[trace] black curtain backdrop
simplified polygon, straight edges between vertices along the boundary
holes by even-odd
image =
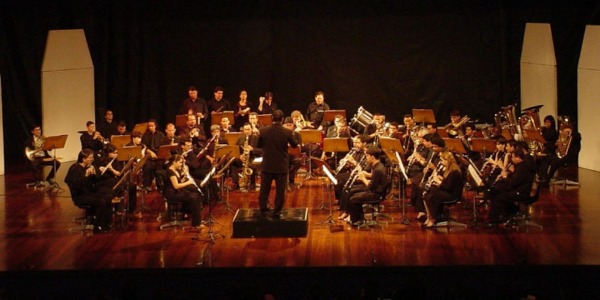
[[[598,24],[600,4],[596,0],[548,4],[543,1],[477,0],[433,1],[280,1],[270,0],[222,1],[88,1],[80,0],[46,1],[9,1],[0,2],[0,73],[2,77],[5,147],[7,166],[24,161],[22,142],[28,136],[31,125],[41,122],[41,67],[48,30],[84,28],[94,65],[96,105],[98,112],[107,107],[115,112],[115,119],[125,119],[130,127],[136,123],[155,117],[162,126],[173,121],[189,85],[197,85],[203,98],[210,100],[214,86],[224,86],[226,98],[235,103],[241,89],[247,89],[254,104],[265,91],[274,91],[276,103],[288,114],[295,109],[304,112],[318,89],[325,92],[327,101],[333,109],[345,109],[349,120],[361,105],[370,112],[381,112],[390,120],[399,121],[414,108],[433,108],[439,125],[447,124],[450,110],[459,109],[473,119],[490,122],[501,106],[519,102],[519,63],[524,30],[526,22],[551,23],[558,65],[559,113],[576,117],[576,95],[577,66],[585,25]]]

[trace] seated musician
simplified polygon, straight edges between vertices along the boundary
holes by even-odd
[[[302,162],[302,158],[299,146],[294,148],[288,148],[289,160],[288,183],[287,189],[291,191],[291,187],[295,186],[295,179],[297,172],[301,166]],[[291,117],[286,117],[284,120],[283,127],[287,129],[292,131],[294,137],[300,145],[302,143],[301,136],[298,132],[294,130],[294,123]]]
[[[507,180],[507,184],[505,188],[501,190],[500,189],[492,191],[491,206],[488,216],[489,226],[495,226],[510,216],[518,211],[518,207],[516,203],[526,201],[529,197],[532,184],[534,179],[534,175],[531,171],[530,167],[525,161],[528,155],[521,149],[517,148],[513,153],[511,157],[512,166],[500,174],[502,178]]]
[[[424,227],[429,228],[433,227],[439,219],[442,207],[444,202],[448,202],[453,200],[459,198],[462,192],[463,182],[462,184],[463,177],[460,169],[456,161],[454,155],[448,150],[441,152],[439,164],[441,164],[440,168],[432,174],[424,188],[424,192],[423,199],[427,214],[427,219],[424,224]]]
[[[482,175],[482,179],[484,180],[487,192],[491,191],[492,185],[496,179],[507,162],[506,149],[507,141],[503,138],[498,138],[496,141],[496,149],[489,157],[485,158],[482,167],[481,171]],[[516,141],[511,143],[516,144]]]
[[[228,117],[222,117],[221,119],[220,126],[221,136],[223,136],[224,137],[226,133],[234,132],[238,132],[237,131],[234,127],[230,125],[230,121]]]
[[[402,142],[405,153],[412,153],[414,149],[414,137],[416,136],[418,127],[415,122],[413,116],[409,114],[405,114],[403,117],[403,121],[405,128],[405,130],[402,136]],[[409,154],[405,156],[406,158]]]
[[[361,189],[353,188],[350,194],[348,206],[349,221],[351,225],[356,226],[361,225],[364,218],[362,206],[365,203],[372,203],[385,196],[386,190],[386,183],[387,179],[384,165],[380,161],[381,150],[374,145],[370,145],[365,152],[366,162],[370,167],[370,172],[363,170],[357,173],[357,181],[361,181],[363,188]]]
[[[255,157],[262,156],[262,150],[256,147],[258,140],[258,135],[253,135],[251,126],[249,123],[245,123],[242,128],[244,133],[236,140],[236,144],[240,149],[240,156],[231,163],[230,168],[234,184],[234,188],[240,188],[240,191],[245,192],[255,189],[256,169],[251,166],[251,163]],[[252,170],[252,174],[248,176],[242,173],[238,177],[238,171],[245,172],[245,166],[251,170]],[[240,187],[240,178],[244,178],[244,184]],[[245,157],[246,150],[248,157]]]
[[[408,170],[415,173],[408,173],[412,176],[410,177],[411,195],[411,203],[414,203],[415,210],[418,212],[417,216],[417,220],[421,221],[425,221],[426,217],[426,210],[423,198],[423,191],[426,183],[438,164],[440,159],[440,155],[445,147],[445,142],[441,137],[428,134],[426,134],[423,139],[424,148],[429,150],[421,150],[424,152],[418,152],[426,155],[427,156],[418,155],[414,163],[418,167],[413,171]]]
[[[111,211],[110,202],[113,194],[100,192],[95,185],[98,178],[95,169],[92,164],[93,163],[95,154],[91,149],[82,149],[78,155],[77,162],[70,167],[65,178],[65,181],[69,187],[73,201],[77,207],[86,206],[91,206],[93,214],[95,218],[93,224],[95,232],[105,232],[110,229]]]
[[[334,121],[334,125],[328,127],[327,132],[325,138],[348,138],[348,147],[351,148],[351,138],[352,138],[350,130],[346,123],[346,119],[341,115],[336,115]],[[324,161],[330,166],[334,169],[338,157],[343,157],[348,152],[335,152],[325,153],[324,150],[320,158]]]
[[[127,129],[127,125],[125,121],[123,120],[122,120],[117,123],[117,125],[115,131],[113,131],[112,135],[130,135],[130,133]]]
[[[362,134],[366,134],[369,138],[368,144],[369,143],[375,143],[377,138],[381,136],[385,136],[384,128],[385,118],[381,113],[374,113],[372,123],[367,126]]]
[[[315,129],[323,131],[325,130],[327,125],[324,119],[324,111],[330,110],[329,105],[324,101],[325,97],[324,93],[321,91],[317,91],[315,94],[315,101],[310,103],[307,109],[306,114],[306,120],[310,122]]]
[[[209,165],[209,167],[216,165],[218,161],[216,156],[216,150],[219,146],[216,145],[227,145],[228,143],[227,141],[221,133],[220,126],[215,124],[210,127],[211,130],[212,142],[211,142],[205,146],[206,150],[204,154],[203,154],[206,160],[200,162]]]
[[[165,135],[161,140],[159,144],[161,145],[159,146],[168,145],[178,145],[180,140],[180,137],[175,135],[176,129],[174,124],[172,123],[168,123],[165,128]]]
[[[195,115],[191,114],[188,114],[187,117],[186,124],[182,126],[180,126],[177,130],[178,135],[181,136],[186,136],[190,137],[192,135],[192,131],[198,131],[198,137],[203,136],[205,140],[205,137],[204,129],[202,125],[203,124],[197,124],[197,120]]]
[[[565,127],[561,129],[557,145],[556,155],[551,156],[545,163],[546,165],[541,164],[540,169],[548,171],[540,180],[541,181],[545,180],[544,184],[548,185],[550,180],[552,179],[560,166],[566,164],[578,164],[578,157],[581,147],[581,133],[574,131],[572,127]]]
[[[426,123],[425,124],[425,128],[428,134],[429,133],[430,133],[434,135],[439,135],[437,131],[437,128],[436,123],[428,122]]]
[[[104,137],[101,136],[100,132],[95,130],[95,123],[92,121],[86,121],[86,131],[81,134],[80,139],[82,149],[89,149],[93,150],[95,154],[99,155],[101,150],[103,149]]]
[[[113,187],[118,183],[121,178],[121,175],[126,162],[117,160],[118,151],[115,145],[108,144],[99,159],[94,160],[94,165],[98,179],[96,185],[98,191],[102,194],[107,194],[112,195],[111,199],[118,197],[122,197],[125,192],[129,187],[125,184],[122,184],[119,189],[113,191]],[[129,213],[136,218],[141,219],[142,217],[141,212],[134,209],[129,209]],[[136,197],[129,196],[129,202],[130,208],[135,208],[136,202]],[[135,188],[131,191],[135,193]]]
[[[26,153],[32,151],[27,158],[31,161],[30,165],[35,179],[36,185],[41,182],[43,166],[53,166],[50,172],[45,179],[49,184],[55,183],[55,174],[60,167],[61,163],[49,155],[48,152],[42,149],[45,139],[42,135],[41,125],[34,125],[31,130],[32,135],[25,142]],[[56,163],[56,170],[53,168]]]
[[[549,181],[548,174],[548,167],[556,154],[557,144],[559,134],[556,129],[556,126],[554,116],[549,115],[544,118],[544,123],[541,129],[541,134],[545,141],[542,151],[536,157],[538,161],[538,169],[537,171],[538,179],[545,184]]]
[[[398,122],[394,121],[389,123],[391,124],[390,125],[388,131],[388,136],[399,140],[402,142],[402,135],[403,135],[399,130],[399,126]]]
[[[457,134],[453,134],[449,132],[448,133],[449,137],[451,138],[455,138],[462,135],[464,133],[464,129],[461,125],[460,123],[461,119],[461,114],[459,110],[452,110],[450,114],[450,123],[445,127],[449,128],[453,128],[456,133]]]
[[[291,112],[291,117],[294,123],[294,131],[298,132],[301,130],[305,130],[316,129],[310,121],[305,121],[303,115],[297,109]],[[306,143],[301,145],[301,152],[305,153],[315,157],[320,157],[322,153],[322,148],[320,143]]]
[[[213,166],[209,163],[203,163],[203,161],[208,161],[204,155],[200,154],[200,150],[193,149],[192,140],[185,138],[180,141],[180,148],[176,150],[174,154],[181,154],[185,159],[185,163],[188,168],[190,176],[200,181],[204,180],[211,170]],[[206,187],[205,187],[208,193],[205,195],[210,196],[210,201],[219,201],[219,188],[216,182],[213,178],[210,178],[207,183]]]
[[[157,130],[157,123],[155,119],[149,119],[146,132],[142,135],[142,143],[147,147],[146,150],[145,155],[150,155],[146,161],[145,165],[143,167],[143,189],[147,192],[151,191],[152,182],[156,176],[156,172],[157,168],[160,168],[160,162],[157,162],[158,157],[157,156],[159,147],[161,146],[161,142],[165,136],[161,131]]]
[[[202,207],[201,202],[201,195],[198,187],[199,185],[186,170],[185,161],[184,157],[178,154],[174,154],[169,158],[167,166],[167,179],[165,183],[165,190],[164,195],[168,202],[181,202],[183,211],[191,215],[192,227],[197,228],[202,228],[200,216],[200,212]]]
[[[352,188],[350,181],[350,177],[356,173],[359,168],[356,166],[360,165],[360,168],[364,168],[368,169],[366,162],[365,151],[368,144],[368,136],[364,135],[358,135],[353,138],[353,146],[352,151],[347,158],[343,166],[340,166],[336,169],[337,173],[335,176],[338,182],[334,189],[335,198],[338,199],[340,207],[339,206],[340,213],[339,220],[342,220],[348,217],[348,209],[349,193]],[[359,184],[356,181],[354,183]]]

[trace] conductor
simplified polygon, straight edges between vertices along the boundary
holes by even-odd
[[[281,213],[284,203],[288,169],[289,164],[288,145],[294,148],[298,146],[298,142],[291,130],[287,129],[282,126],[284,115],[283,111],[279,110],[275,110],[272,116],[274,124],[260,128],[260,132],[257,144],[257,148],[262,148],[263,152],[263,159],[261,177],[261,183],[259,195],[259,207],[262,215],[265,216],[268,212],[267,204],[271,188],[271,184],[274,179],[276,186],[275,206],[272,215],[273,220],[281,218]]]

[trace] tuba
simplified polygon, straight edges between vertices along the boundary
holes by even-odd
[[[569,150],[572,140],[572,133],[573,129],[568,116],[558,116],[559,125],[559,137],[556,143],[557,143],[556,154],[561,159],[566,156]]]
[[[522,140],[522,130],[520,125],[516,117],[515,110],[515,105],[507,105],[509,106],[502,107],[500,112],[496,113],[494,117],[497,127],[501,130],[505,130],[505,129],[509,132],[510,136],[516,140]]]

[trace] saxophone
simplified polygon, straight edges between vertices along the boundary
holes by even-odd
[[[250,154],[249,145],[248,140],[249,142],[249,138],[248,134],[245,138],[245,141],[243,147],[243,158],[242,156],[243,164],[243,169],[240,175],[241,177],[240,186],[247,186],[249,177],[253,174],[253,170],[249,167],[250,161]]]

